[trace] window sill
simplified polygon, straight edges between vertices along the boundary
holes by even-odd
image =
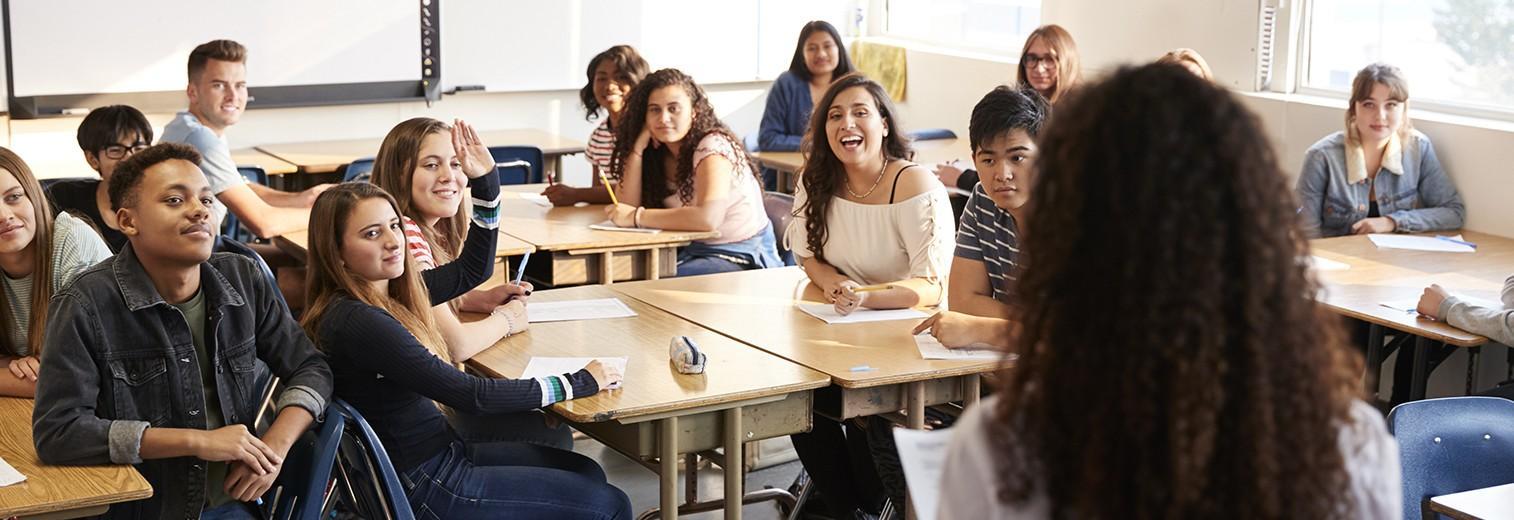
[[[1514,133],[1514,121],[1447,113],[1430,109],[1414,108],[1411,101],[1410,115],[1413,120],[1447,124],[1501,132]],[[1240,95],[1254,98],[1334,109],[1344,111],[1347,100],[1346,96],[1335,97],[1323,95],[1294,93],[1290,94],[1270,92],[1239,92]]]

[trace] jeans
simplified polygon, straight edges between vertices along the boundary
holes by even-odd
[[[677,263],[676,277],[688,276],[741,271],[746,270],[748,266],[741,265],[720,257],[712,256],[701,256]]]
[[[200,520],[257,520],[259,517],[248,504],[242,502],[232,501],[215,508],[202,511],[200,516]]]
[[[631,517],[631,507],[628,497],[618,489],[607,483],[603,471],[594,461],[576,453],[519,443],[489,443],[467,444],[457,440],[448,449],[401,475],[408,499],[419,520],[508,518],[517,519],[627,519]]]
[[[527,443],[567,451],[573,450],[573,432],[566,424],[559,422],[554,426],[547,425],[548,416],[538,410],[531,410],[520,412],[489,415],[479,415],[467,414],[448,409],[446,414],[447,420],[466,443],[514,442]]]

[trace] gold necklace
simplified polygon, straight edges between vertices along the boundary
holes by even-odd
[[[864,199],[873,193],[879,185],[889,163],[889,159],[885,158],[883,162],[883,165],[870,189],[866,193],[860,194],[860,195],[851,189],[849,179],[844,183],[847,191],[854,199]]]

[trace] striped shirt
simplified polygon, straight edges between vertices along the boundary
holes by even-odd
[[[955,256],[983,262],[990,279],[993,299],[1008,304],[1014,293],[1014,285],[1018,278],[1019,263],[1018,228],[1013,216],[1009,212],[994,205],[981,184],[977,184],[964,209],[958,229]]]
[[[606,175],[610,175],[609,169],[616,139],[615,134],[610,128],[610,120],[608,115],[602,123],[595,128],[589,138],[585,154],[591,165],[598,166]]]
[[[65,289],[84,271],[112,255],[107,245],[89,224],[65,212],[56,216],[53,222],[51,255],[53,275],[50,286],[53,295]],[[3,294],[9,305],[11,321],[6,324],[8,349],[0,348],[0,354],[21,357],[32,355],[28,342],[34,281],[32,276],[14,279],[6,275],[0,275],[3,285]]]
[[[430,245],[426,240],[419,225],[409,217],[402,217],[404,233],[407,245],[407,250],[416,261],[420,270],[428,270],[434,268],[436,264]]]

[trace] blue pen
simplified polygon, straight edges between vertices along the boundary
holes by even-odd
[[[874,371],[878,369],[865,365],[855,366],[850,368],[850,371],[855,372],[870,371]]]
[[[523,255],[522,259],[518,267],[514,282],[515,285],[520,285],[523,279],[525,269],[531,254],[528,250]]]
[[[1477,244],[1470,242],[1456,239],[1452,237],[1437,235],[1436,238],[1440,240],[1462,245],[1475,249],[1477,248]]]

